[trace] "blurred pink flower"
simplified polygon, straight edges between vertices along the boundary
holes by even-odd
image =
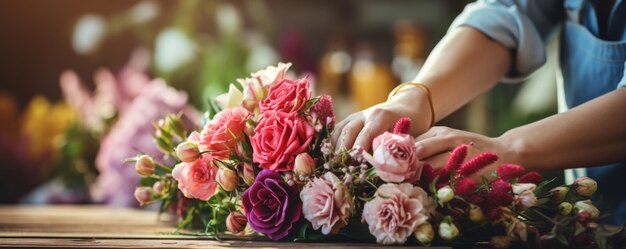
[[[96,167],[100,173],[91,189],[92,198],[97,202],[102,202],[114,205],[133,206],[137,204],[133,196],[134,189],[140,177],[131,165],[124,163],[124,160],[140,153],[150,154],[158,160],[164,156],[154,144],[152,135],[154,131],[153,122],[169,113],[175,113],[183,111],[192,122],[197,120],[195,110],[187,106],[187,96],[184,92],[180,92],[166,85],[164,81],[157,79],[149,83],[142,89],[137,97],[122,112],[118,120],[107,135],[103,137],[96,159]]]
[[[147,51],[143,49],[138,49],[133,52],[126,66],[116,75],[107,69],[98,69],[94,75],[95,91],[92,93],[88,91],[76,72],[69,70],[62,73],[60,77],[60,85],[65,99],[79,114],[80,119],[85,126],[90,129],[95,131],[102,132],[105,128],[105,121],[117,114],[121,115],[138,95],[142,94],[143,89],[150,83],[150,78],[143,73],[147,67],[149,55]]]

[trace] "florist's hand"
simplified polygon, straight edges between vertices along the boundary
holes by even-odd
[[[503,163],[515,163],[514,156],[515,154],[512,146],[501,138],[493,138],[482,135],[440,126],[432,128],[425,133],[417,137],[415,144],[418,158],[430,163],[436,169],[443,167],[450,155],[450,152],[457,146],[461,144],[468,144],[468,152],[466,161],[472,158],[482,152],[495,152],[499,157],[498,161],[478,172],[475,176],[483,175],[487,176],[499,165]]]
[[[420,101],[416,101],[416,97],[424,93],[416,89],[412,89],[401,92],[388,101],[373,106],[365,110],[353,114],[337,124],[332,135],[333,144],[335,144],[337,150],[343,147],[350,149],[354,146],[359,146],[366,150],[369,150],[373,139],[386,131],[391,130],[396,121],[403,117],[408,117],[412,119],[410,133],[416,135],[427,129],[430,112],[423,115],[419,115],[421,105]]]

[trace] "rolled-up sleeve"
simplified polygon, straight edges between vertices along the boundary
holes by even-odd
[[[524,79],[543,65],[546,61],[545,43],[559,25],[563,15],[563,0],[480,0],[466,6],[463,12],[452,23],[450,30],[460,26],[467,26],[475,28],[512,51],[513,61],[511,70],[503,80],[505,82],[517,82]]]

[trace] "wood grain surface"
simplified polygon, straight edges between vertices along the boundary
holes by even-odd
[[[88,247],[99,248],[196,248],[304,248],[381,248],[375,244],[351,243],[307,243],[275,242],[256,237],[245,237],[223,236],[221,242],[208,237],[172,235],[175,227],[172,217],[164,216],[157,222],[157,212],[142,210],[96,206],[0,206],[0,247],[38,247],[84,248]],[[415,248],[413,247],[396,247],[391,248]]]

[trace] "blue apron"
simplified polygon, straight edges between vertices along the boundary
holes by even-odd
[[[589,5],[589,1],[581,0],[565,0],[565,6],[566,20],[563,27],[560,49],[560,62],[563,79],[565,101],[568,108],[572,108],[616,89],[623,78],[626,59],[626,43],[625,39],[616,38],[610,39],[615,41],[602,40],[594,35],[591,30],[597,29],[597,19],[594,12]],[[594,196],[599,197],[601,210],[612,213],[610,217],[602,222],[621,226],[626,220],[626,162],[586,169],[586,175],[598,181],[598,191]],[[617,0],[611,18],[624,18],[626,14],[626,7]],[[613,27],[608,30],[622,38],[624,26],[620,25],[621,30],[617,30]],[[574,172],[574,177],[580,176],[585,170],[569,170],[568,174]]]

